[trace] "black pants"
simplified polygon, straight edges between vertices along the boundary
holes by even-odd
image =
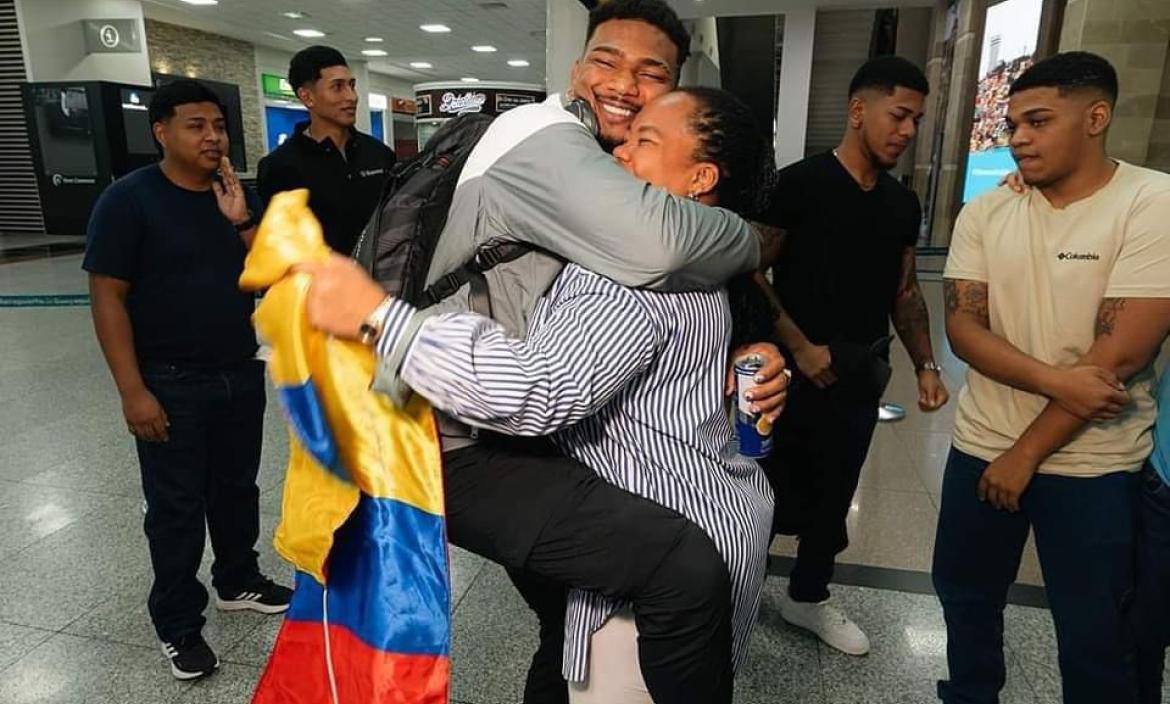
[[[657,704],[724,704],[732,699],[730,578],[720,554],[705,532],[680,514],[607,483],[583,465],[558,455],[548,443],[496,438],[444,455],[448,536],[454,544],[499,563],[533,586],[521,592],[542,618],[542,640],[526,685],[525,704],[566,702],[568,690],[560,674],[565,588],[572,587],[594,590],[611,597],[631,600],[639,633],[639,658],[648,688]]]
[[[805,379],[800,379],[791,390],[786,408],[774,429],[774,450],[770,457],[761,461],[775,494],[774,533],[799,536],[796,562],[790,576],[789,594],[795,601],[816,603],[827,599],[836,556],[848,546],[846,520],[876,425],[879,399],[838,385],[826,390],[818,389]]]
[[[260,459],[265,398],[262,362],[249,362],[234,368],[211,371],[187,369],[168,365],[144,365],[143,378],[163,407],[171,424],[167,443],[137,442],[147,512],[144,523],[154,575],[148,606],[159,639],[173,641],[202,629],[209,594],[197,578],[205,544],[205,530],[209,532],[215,556],[212,572],[214,588],[227,597],[247,586],[259,576],[255,546],[259,533],[259,492],[256,482]]]

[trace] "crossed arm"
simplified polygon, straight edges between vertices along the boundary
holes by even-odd
[[[1018,511],[1019,499],[1041,463],[1076,437],[1090,421],[1113,419],[1129,400],[1123,384],[1150,364],[1170,329],[1170,299],[1148,298],[1107,298],[1101,301],[1095,325],[1095,339],[1089,350],[1070,368],[1058,368],[1033,358],[990,330],[987,283],[968,280],[946,279],[945,284],[948,335],[954,351],[974,369],[1000,383],[1050,399],[1046,407],[1020,436],[1011,449],[989,466],[979,486],[980,496],[1000,508]]]

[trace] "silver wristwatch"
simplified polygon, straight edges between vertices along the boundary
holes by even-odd
[[[394,298],[388,295],[371,313],[362,324],[359,333],[359,339],[362,344],[369,346],[373,346],[381,336],[385,317]]]
[[[940,374],[941,376],[942,371],[942,367],[934,361],[928,361],[919,366],[917,370],[918,372],[927,371],[932,371]]]

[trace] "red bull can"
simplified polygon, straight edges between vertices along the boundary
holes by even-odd
[[[735,429],[738,441],[740,455],[754,459],[760,459],[770,456],[772,449],[772,425],[763,415],[752,412],[752,402],[746,398],[746,394],[757,386],[755,376],[763,366],[763,359],[758,355],[751,355],[735,361],[734,369],[736,377],[737,405],[735,415]]]

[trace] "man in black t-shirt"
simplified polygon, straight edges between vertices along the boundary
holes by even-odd
[[[888,377],[889,326],[891,319],[917,370],[920,409],[934,412],[949,400],[932,352],[928,311],[915,275],[915,245],[922,217],[916,196],[887,174],[914,137],[929,87],[920,69],[898,57],[876,57],[856,73],[849,90],[848,128],[838,148],[806,159],[780,171],[769,222],[787,231],[781,255],[773,271],[776,306],[782,308],[774,326],[789,359],[797,365],[785,412],[775,427],[774,454],[762,462],[776,493],[775,531],[800,536],[798,554],[781,612],[786,620],[813,632],[830,645],[848,654],[861,655],[869,651],[868,637],[850,620],[827,603],[835,556],[848,545],[846,519],[876,425],[878,405]]]
[[[110,185],[96,203],[88,228],[88,241],[83,267],[88,271],[95,330],[121,397],[128,430],[135,436],[147,509],[144,522],[155,579],[148,600],[151,617],[175,678],[192,679],[210,674],[220,663],[201,635],[208,595],[197,576],[204,550],[206,523],[215,556],[211,574],[218,608],[275,614],[287,610],[292,591],[261,576],[254,547],[259,534],[258,473],[265,402],[263,363],[255,359],[257,344],[251,321],[253,298],[237,286],[247,248],[255,234],[259,203],[240,183],[227,159],[228,140],[222,107],[214,94],[197,82],[182,79],[156,90],[149,109],[153,133],[164,154],[160,163],[137,170]]]
[[[349,256],[379,201],[385,179],[396,160],[394,152],[380,141],[355,129],[358,98],[355,79],[344,58],[335,48],[313,45],[297,53],[290,62],[288,80],[309,113],[310,120],[298,124],[285,142],[259,162],[257,185],[260,197],[265,204],[278,192],[302,188],[310,190],[309,206],[321,224],[327,244],[338,252]]]

